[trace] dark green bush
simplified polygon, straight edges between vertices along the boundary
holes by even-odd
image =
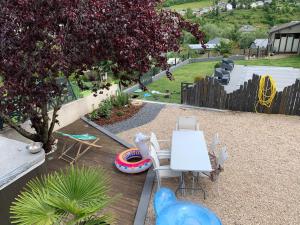
[[[130,102],[129,95],[126,93],[119,91],[118,91],[116,95],[112,97],[111,98],[111,102],[113,106],[119,108],[129,104]]]
[[[91,114],[90,112],[90,119],[93,120],[98,120],[100,116],[99,115],[98,110],[94,110]]]
[[[116,112],[116,115],[119,116],[119,117],[124,115],[125,114],[121,111]]]
[[[221,67],[221,63],[219,62],[215,64],[214,68],[220,68]]]
[[[112,107],[112,103],[111,103],[110,99],[106,99],[108,100],[105,100],[99,104],[98,113],[99,116],[105,118],[110,118],[111,116]]]

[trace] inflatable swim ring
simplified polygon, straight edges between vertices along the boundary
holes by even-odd
[[[148,159],[143,159],[141,154],[139,150],[136,148],[132,148],[119,153],[116,157],[115,162],[115,166],[121,171],[125,173],[139,173],[145,171],[150,168],[152,164],[151,159],[147,158]],[[130,162],[131,159],[141,159],[136,162]]]

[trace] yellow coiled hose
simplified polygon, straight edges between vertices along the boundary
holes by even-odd
[[[268,75],[265,75],[260,78],[258,93],[258,101],[255,108],[257,108],[258,103],[259,104],[268,108],[270,108],[274,99],[276,95],[276,83],[272,77],[273,76]],[[267,77],[269,78],[270,86],[269,88],[265,88],[265,85]],[[268,96],[268,92],[270,93]],[[256,111],[257,113],[257,110]]]

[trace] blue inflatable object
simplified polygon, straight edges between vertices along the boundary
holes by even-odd
[[[156,225],[222,225],[220,219],[210,210],[200,205],[192,203],[193,202],[183,201],[177,200],[177,199],[173,191],[167,188],[162,188],[155,194],[154,201],[154,206],[156,217]]]

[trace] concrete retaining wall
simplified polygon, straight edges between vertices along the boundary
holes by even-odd
[[[217,57],[203,58],[194,58],[188,59],[170,68],[170,72],[172,72],[177,69],[188,64],[200,62],[220,61],[221,61],[223,57],[221,56]],[[166,75],[166,69],[165,71],[161,71],[161,72],[152,77],[152,82],[154,82],[158,80]],[[140,85],[136,84],[122,91],[127,93],[131,93],[133,92],[139,88],[139,86]],[[241,55],[236,55],[228,57],[233,60],[244,60],[245,58],[245,56]]]
[[[224,58],[221,56],[217,57],[213,57],[205,58],[193,58],[189,59],[189,63],[205,62],[214,61],[220,61]],[[229,59],[236,60],[245,60],[245,56],[243,55],[232,55],[234,56],[230,56]]]
[[[170,70],[171,72],[178,68],[188,64],[190,63],[189,60],[190,59],[188,59],[184,61],[180,63],[179,63],[176,65],[171,67]],[[156,81],[165,76],[166,74],[166,70],[164,70],[152,77],[152,82]],[[131,93],[138,89],[139,89],[139,84],[135,84],[137,85],[134,85],[124,90],[122,91],[126,93]]]
[[[118,85],[114,85],[110,87],[110,90],[103,90],[103,94],[99,94],[96,98],[92,94],[83,98],[64,104],[58,112],[58,118],[59,124],[56,124],[54,130],[55,131],[64,127],[70,124],[79,119],[83,116],[91,112],[98,107],[98,104],[103,100],[115,94],[118,89]],[[31,132],[34,132],[30,125],[30,121],[26,121],[26,122],[22,124],[22,127]],[[52,114],[53,112],[52,110],[48,112],[49,117],[52,118]]]
[[[103,100],[115,94],[118,88],[118,85],[114,85],[110,87],[110,90],[103,90],[103,94],[99,94],[96,98],[92,94],[86,97],[73,101],[62,106],[63,107],[59,110],[58,115],[59,125],[57,124],[56,123],[55,130],[57,130],[70,124],[79,119],[83,116],[91,112],[98,107],[99,103]],[[52,116],[52,111],[48,111],[50,112],[48,113],[51,119]]]

